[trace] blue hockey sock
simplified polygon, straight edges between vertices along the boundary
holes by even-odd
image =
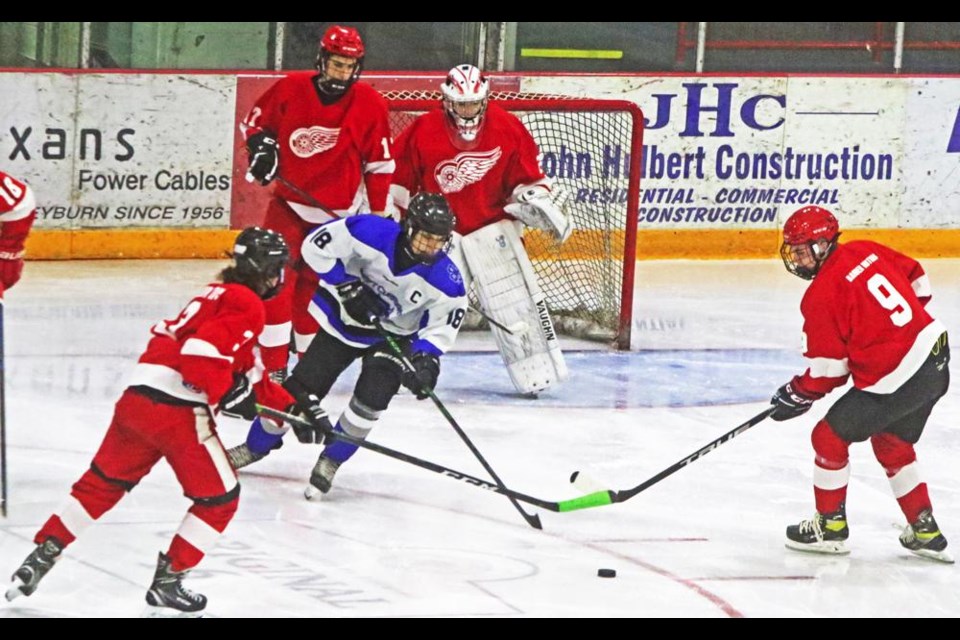
[[[261,418],[257,416],[252,423],[246,439],[246,444],[252,452],[266,455],[272,450],[282,446],[282,434],[267,433],[264,428],[261,422]]]
[[[338,463],[342,463],[352,457],[359,448],[357,445],[352,444],[338,440],[325,446],[322,455]],[[345,433],[339,423],[334,428],[334,433]]]

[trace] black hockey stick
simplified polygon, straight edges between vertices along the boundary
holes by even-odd
[[[5,419],[6,415],[5,406],[5,377],[4,372],[5,366],[4,355],[3,309],[4,307],[2,299],[0,297],[0,516],[7,517],[7,482],[6,459],[6,444]]]
[[[700,449],[633,488],[612,492],[614,496],[614,502],[623,502],[629,499],[704,456],[726,442],[745,432],[771,415],[776,407],[770,407],[752,418],[716,439]],[[571,476],[570,482],[577,484],[580,477],[580,472],[574,472]],[[583,482],[588,486],[593,483]]]
[[[509,325],[505,325],[496,320],[479,308],[471,306],[470,308],[479,315],[490,323],[490,324],[511,335],[525,331],[529,326],[527,322],[520,320]]]
[[[432,389],[422,388],[423,392],[427,394],[449,423],[500,488],[506,490],[505,485],[457,422],[435,394]],[[385,330],[378,317],[371,316],[371,321],[402,363],[405,368],[416,376],[416,369],[394,337]],[[538,515],[527,513],[514,497],[505,493],[530,526],[539,529],[543,529]]]
[[[340,432],[324,430],[326,437],[364,448],[421,468],[429,470],[479,488],[490,491],[555,512],[566,512],[612,504],[614,500],[614,492],[602,491],[572,499],[560,501],[549,501],[527,495],[473,476],[363,439],[359,439]],[[301,426],[315,428],[313,424],[303,418],[258,404],[257,408],[258,414]]]

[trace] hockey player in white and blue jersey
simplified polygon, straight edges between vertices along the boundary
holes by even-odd
[[[460,270],[446,254],[456,219],[443,195],[423,192],[413,197],[402,224],[374,215],[353,216],[323,224],[305,238],[301,257],[318,274],[320,282],[309,309],[321,328],[283,386],[297,399],[295,411],[316,425],[315,429],[294,427],[299,441],[321,443],[330,422],[320,403],[337,379],[356,358],[363,362],[352,398],[333,429],[357,438],[365,438],[403,384],[423,400],[436,384],[440,368],[440,357],[452,347],[466,312],[467,300]],[[228,451],[236,469],[247,465],[279,447],[285,428],[276,429],[271,421],[254,420],[245,443]],[[329,492],[336,469],[356,452],[357,446],[337,441],[326,444],[311,475],[307,498]],[[406,370],[374,323],[373,318],[402,345],[416,372]]]

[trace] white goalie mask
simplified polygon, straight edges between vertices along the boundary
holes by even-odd
[[[481,73],[479,69],[472,65],[464,64],[452,68],[441,87],[444,108],[448,118],[448,123],[452,125],[457,135],[465,142],[470,143],[474,142],[481,128],[488,101],[489,91],[489,82]]]

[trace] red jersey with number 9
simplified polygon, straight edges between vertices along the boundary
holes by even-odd
[[[799,390],[816,395],[826,393],[845,382],[850,375],[856,388],[877,393],[891,393],[909,379],[923,364],[936,340],[946,328],[929,314],[925,307],[931,296],[930,282],[919,262],[886,246],[870,241],[855,241],[839,245],[828,258],[808,288],[801,302],[804,338],[804,355],[810,360],[808,369],[798,380]]]

